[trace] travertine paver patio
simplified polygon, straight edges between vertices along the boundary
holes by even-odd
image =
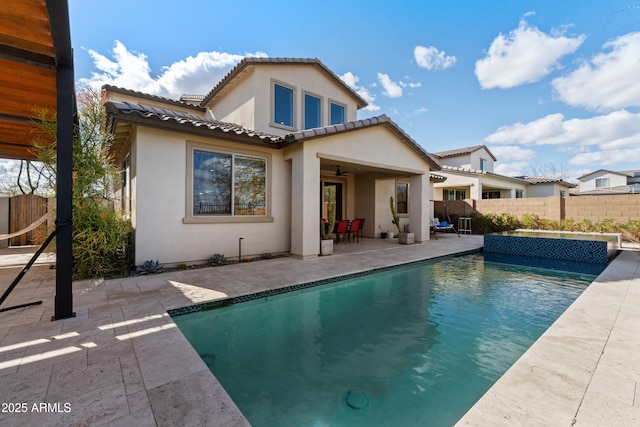
[[[26,403],[25,413],[0,412],[0,424],[9,426],[40,425],[192,425],[239,426],[249,424],[168,316],[165,310],[219,298],[223,298],[405,262],[477,249],[482,246],[482,236],[443,235],[439,240],[412,246],[406,246],[368,239],[365,243],[337,247],[335,256],[302,261],[290,258],[105,281],[74,282],[74,302],[75,318],[52,322],[54,286],[54,270],[49,270],[46,264],[33,267],[3,307],[43,299],[43,305],[0,313],[0,393],[2,403]],[[640,300],[640,256],[638,252],[624,252],[545,335],[461,421],[463,425],[511,424],[536,424],[548,419],[557,420],[552,425],[570,425],[576,414],[577,424],[596,425],[610,419],[631,425],[638,412],[638,390],[629,404],[631,384],[638,380],[638,312],[634,310]],[[0,266],[0,291],[7,286],[20,269]],[[552,339],[549,349],[534,350],[545,340]],[[552,370],[541,363],[548,359],[556,361]],[[607,412],[600,409],[606,403],[615,405]],[[513,370],[523,376],[511,378]],[[565,398],[548,398],[555,393]]]

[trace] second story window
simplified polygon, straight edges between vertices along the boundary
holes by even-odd
[[[600,188],[609,187],[609,178],[597,178],[596,181],[596,188]]]
[[[340,124],[345,122],[345,106],[331,102],[330,107],[330,125]]]
[[[274,102],[273,120],[275,124],[290,127],[294,127],[294,90],[288,87],[276,83],[274,86],[274,90],[273,94]]]
[[[487,160],[485,159],[480,159],[480,170],[483,171],[487,171]]]
[[[308,94],[304,94],[304,128],[308,129],[320,127],[322,126],[321,110],[321,99],[315,96]]]

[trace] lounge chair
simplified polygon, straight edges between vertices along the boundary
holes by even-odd
[[[436,233],[440,232],[443,233],[450,232],[454,232],[460,237],[459,233],[455,228],[453,224],[451,224],[446,221],[441,222],[438,218],[433,218],[430,222],[430,231],[433,236],[437,241]]]

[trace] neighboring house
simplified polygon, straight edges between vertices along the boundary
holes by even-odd
[[[570,183],[565,181],[560,178],[540,177],[521,176],[517,178],[524,180],[528,184],[526,190],[526,197],[543,197],[556,196],[565,197],[570,194],[570,190],[576,187],[576,184]]]
[[[578,190],[571,194],[578,195],[616,194],[629,194],[640,193],[640,170],[614,171],[599,169],[599,170],[589,173],[578,178],[580,182]]]
[[[317,257],[320,245],[319,225],[329,203],[335,203],[338,219],[365,218],[364,236],[375,237],[379,231],[393,229],[388,199],[393,195],[403,225],[409,223],[416,241],[429,240],[429,219],[432,215],[432,181],[443,180],[429,172],[440,169],[439,163],[386,115],[357,121],[357,110],[366,106],[366,102],[317,59],[245,58],[234,68],[204,97],[190,95],[177,101],[110,86],[104,86],[105,106],[114,137],[113,156],[124,169],[119,190],[124,212],[130,215],[135,232],[135,263],[151,259],[166,263],[201,261],[216,253],[238,257],[240,242],[245,255],[286,252],[301,258]]]
[[[568,195],[568,190],[576,186],[557,178],[533,177],[523,176],[511,177],[494,173],[494,163],[498,160],[484,144],[438,152],[431,154],[442,164],[442,170],[437,173],[447,178],[445,181],[434,185],[435,189],[435,200],[491,199],[498,198],[512,198],[562,196]]]
[[[434,184],[434,194],[435,200],[452,200],[475,199],[506,198],[524,197],[527,183],[521,179],[501,175],[493,173],[496,158],[484,144],[439,152],[431,154],[442,164],[442,170],[437,173],[447,178],[445,182]]]

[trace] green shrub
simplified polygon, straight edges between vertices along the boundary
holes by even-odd
[[[89,199],[81,200],[75,199],[74,204],[73,217],[72,276],[74,280],[89,278],[125,276],[132,264],[131,237],[132,230],[130,222],[124,219],[116,212],[101,205],[97,202]]]
[[[493,232],[512,230],[521,228],[556,231],[589,232],[616,233],[621,233],[623,241],[636,242],[640,242],[640,220],[631,220],[626,223],[620,223],[615,220],[610,218],[594,223],[590,219],[585,219],[580,222],[576,222],[574,218],[569,218],[562,220],[553,220],[541,218],[537,215],[533,214],[525,214],[519,220],[516,216],[505,213],[499,215],[493,214],[488,214],[484,215],[476,213],[471,213],[472,223],[474,230],[481,234],[487,234]]]

